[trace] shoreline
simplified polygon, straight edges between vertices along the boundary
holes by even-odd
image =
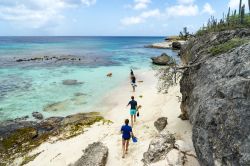
[[[188,149],[194,152],[191,136],[192,133],[191,128],[191,124],[187,121],[182,121],[177,117],[181,113],[180,108],[180,103],[177,96],[181,96],[179,90],[179,85],[170,88],[168,94],[159,94],[156,87],[158,79],[156,77],[154,71],[151,69],[146,71],[134,70],[138,81],[142,79],[143,83],[139,83],[135,93],[133,93],[129,81],[124,83],[119,87],[109,92],[101,103],[93,111],[98,111],[104,118],[112,121],[114,123],[107,124],[103,124],[99,122],[96,123],[89,128],[86,128],[85,132],[75,137],[65,140],[52,143],[47,142],[43,143],[37,148],[30,152],[29,155],[30,156],[40,153],[35,159],[27,164],[28,165],[63,165],[67,165],[72,164],[78,160],[82,155],[82,151],[90,144],[94,142],[101,141],[108,147],[109,151],[107,166],[116,165],[143,165],[141,160],[143,157],[143,153],[147,151],[150,142],[158,133],[154,126],[154,121],[161,117],[168,117],[168,124],[166,127],[167,130],[175,134],[176,138],[185,142]],[[133,129],[135,135],[139,141],[135,144],[131,142],[128,156],[124,159],[121,158],[121,139],[120,128],[125,118],[129,118],[129,108],[125,107],[132,94],[136,97],[135,98],[142,107],[140,112],[140,116]],[[20,158],[15,161],[16,164],[22,160]],[[142,98],[138,97],[142,94]],[[100,107],[102,111],[100,112]]]
[[[168,40],[170,41],[165,41],[157,43],[154,43],[150,45],[144,46],[147,48],[163,49],[173,49],[173,45],[171,45],[175,42],[177,42],[181,44],[182,45],[183,45],[187,42],[184,40]]]

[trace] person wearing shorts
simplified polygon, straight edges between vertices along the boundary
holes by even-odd
[[[137,107],[137,103],[134,99],[134,96],[131,96],[131,102],[130,100],[127,106],[131,105],[130,106],[130,110],[131,120],[131,125],[133,128],[133,125],[136,121],[136,117]]]
[[[133,89],[133,92],[135,92],[135,87],[137,86],[136,83],[136,79],[134,75],[132,75],[131,78],[131,85]]]
[[[133,137],[132,127],[127,124],[129,124],[129,120],[127,118],[125,121],[125,126],[124,124],[121,128],[122,138],[122,147],[123,153],[122,158],[123,158],[126,156],[124,155],[128,153],[129,142],[131,137]]]

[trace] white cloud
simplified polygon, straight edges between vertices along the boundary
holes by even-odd
[[[160,12],[159,9],[153,9],[155,10],[151,10],[143,12],[141,14],[137,16],[127,17],[121,20],[121,23],[126,26],[131,25],[137,24],[145,22],[148,18],[158,17],[160,16]]]
[[[206,3],[203,7],[202,13],[207,13],[211,15],[212,15],[216,12],[215,11],[209,3]]]
[[[132,16],[134,17],[127,17],[121,20],[121,23],[124,25],[130,25],[142,23],[144,21],[141,17],[137,16]]]
[[[5,20],[11,22],[18,23],[22,25],[25,25],[32,28],[39,28],[49,23],[49,22],[53,22],[53,24],[58,21],[59,21],[64,17],[62,13],[64,9],[77,7],[81,5],[88,6],[92,5],[96,3],[96,0],[54,0],[52,3],[51,0],[18,0],[14,1],[6,0],[1,0],[0,7],[0,20]]]
[[[181,4],[193,4],[195,0],[178,0],[178,3]]]
[[[239,9],[239,0],[229,0],[228,6],[232,9]],[[244,3],[246,7],[248,4],[248,0],[242,0],[242,6]]]
[[[199,11],[199,10],[198,6],[194,4],[190,4],[186,5],[178,4],[180,5],[176,5],[166,8],[167,16],[171,17],[182,16],[194,16],[198,15]]]
[[[147,9],[149,4],[151,3],[151,0],[134,0],[134,4],[130,5],[126,5],[126,7],[133,8],[131,9],[138,10]]]
[[[95,4],[96,2],[96,0],[81,0],[82,4],[87,5],[85,6],[90,6]]]
[[[150,10],[142,13],[141,16],[143,18],[156,17],[160,16],[160,12],[159,9],[153,9],[155,10]]]

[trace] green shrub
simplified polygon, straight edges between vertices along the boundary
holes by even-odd
[[[219,45],[215,46],[210,49],[210,52],[213,56],[225,53],[229,51],[234,48],[238,47],[247,42],[249,41],[245,39],[235,38],[234,38],[226,42]]]

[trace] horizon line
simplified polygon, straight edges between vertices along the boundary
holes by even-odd
[[[99,35],[92,35],[94,36],[90,35],[0,35],[0,37],[162,37],[175,36],[179,36],[177,35],[166,35],[162,36],[156,35],[157,36],[151,35],[137,35],[139,36],[135,35],[119,35],[121,36],[117,35],[118,36],[114,35],[103,35],[97,36]]]

